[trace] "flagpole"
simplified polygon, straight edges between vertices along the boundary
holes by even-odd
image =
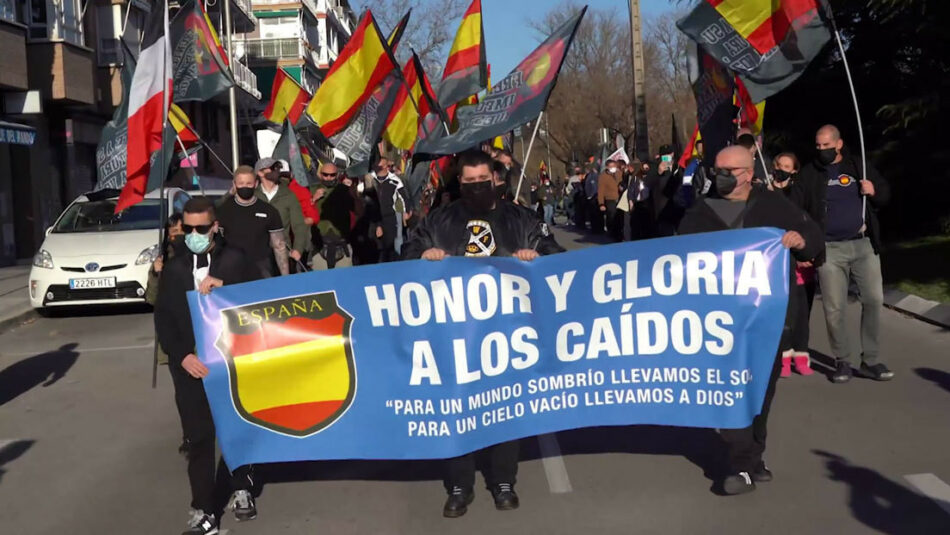
[[[520,175],[514,198],[517,201],[519,197],[520,191],[525,175],[527,164],[527,160],[530,156],[534,141],[537,134],[544,111],[542,110],[539,114],[533,133],[530,140],[524,162],[522,163]],[[523,139],[522,144],[523,146]]]
[[[235,84],[232,84],[228,91],[229,109],[229,119],[231,130],[232,171],[238,167],[239,163],[239,133],[237,120],[236,99],[236,91]],[[224,0],[224,6],[226,49],[229,65],[235,61],[233,56],[232,35],[231,26],[232,22],[230,0]]]
[[[202,196],[206,195],[200,182],[200,176],[196,182],[195,178],[198,174],[194,171],[194,167],[188,167],[191,171],[192,177],[192,183],[197,185]],[[179,135],[178,136],[176,132],[176,139],[179,146],[186,159],[189,158],[187,151]]]
[[[862,121],[854,83],[849,66],[844,47],[833,17],[831,17],[832,24],[836,42],[841,55],[850,89],[855,111],[861,150],[862,174],[862,180],[867,179],[867,170],[865,144]],[[866,217],[866,213],[867,195],[862,195],[862,222]]]
[[[165,132],[168,127],[169,120],[168,69],[168,63],[171,56],[171,48],[169,40],[169,24],[167,0],[162,2],[163,16],[163,30],[164,36],[163,40],[164,54],[162,65],[163,74],[162,79],[163,120],[160,162],[166,162],[165,154],[167,149],[165,141]],[[158,244],[162,245],[167,218],[165,183],[167,178],[168,169],[166,167],[160,182],[160,205],[160,223],[158,231]],[[157,385],[158,351],[157,331],[153,345],[152,388],[156,389]],[[131,4],[126,8],[131,10]],[[165,251],[159,251],[161,255]]]
[[[544,116],[546,127],[545,138],[547,153],[547,163],[548,168],[547,170],[548,178],[550,181],[552,173],[551,168],[552,165],[550,147],[550,124],[549,120],[550,114],[546,115],[548,116]]]

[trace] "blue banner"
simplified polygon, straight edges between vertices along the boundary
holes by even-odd
[[[333,459],[416,459],[452,457],[508,440],[586,426],[644,424],[721,428],[747,427],[760,410],[781,335],[787,303],[790,262],[778,229],[757,228],[602,246],[522,262],[511,258],[449,258],[441,262],[414,261],[314,272],[215,289],[210,296],[189,295],[199,358],[211,369],[204,382],[226,463],[232,467],[253,463]]]

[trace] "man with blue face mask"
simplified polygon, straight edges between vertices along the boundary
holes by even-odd
[[[195,342],[186,294],[193,289],[204,295],[223,285],[248,281],[245,257],[239,249],[227,246],[217,235],[218,226],[213,203],[205,198],[194,198],[185,203],[182,224],[185,248],[165,263],[161,276],[154,316],[158,342],[169,358],[169,367],[175,390],[175,398],[182,426],[184,442],[180,449],[188,460],[188,473],[192,496],[191,517],[186,535],[208,535],[219,532],[215,495],[215,432],[212,417],[202,382],[210,370],[195,355]],[[250,492],[252,485],[250,467],[238,467],[231,475],[231,487],[234,492],[229,505],[239,521],[256,518],[256,507]],[[227,468],[222,461],[217,469],[219,473]]]

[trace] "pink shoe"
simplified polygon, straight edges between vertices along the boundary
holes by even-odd
[[[814,373],[810,366],[810,356],[808,352],[795,352],[793,355],[796,371],[801,375],[806,376],[812,375]]]
[[[781,372],[780,377],[785,378],[790,377],[792,374],[791,370],[792,358],[792,354],[791,350],[790,350],[783,353],[782,358],[782,368]]]

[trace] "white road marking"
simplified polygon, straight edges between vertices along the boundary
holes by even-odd
[[[554,434],[547,434],[538,436],[540,450],[542,457],[542,462],[551,494],[569,493],[573,491],[563,458],[558,443]]]
[[[933,474],[929,473],[921,474],[905,475],[904,478],[922,494],[932,500],[946,512],[950,514],[950,486]]]
[[[118,346],[91,348],[85,348],[80,344],[73,350],[81,354],[85,353],[132,350],[143,349],[149,349],[153,348],[153,343],[148,343],[140,345]],[[0,352],[0,356],[11,357],[27,357],[49,352],[58,352],[59,348],[52,348],[44,350],[37,350],[29,352],[19,353],[8,353]]]

